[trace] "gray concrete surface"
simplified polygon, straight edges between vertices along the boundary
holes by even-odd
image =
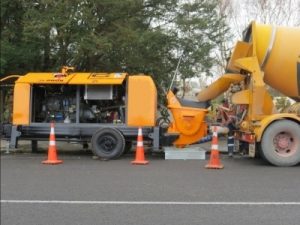
[[[207,161],[193,160],[176,160],[169,161],[163,160],[163,155],[146,155],[150,162],[149,166],[131,166],[130,161],[134,158],[131,153],[119,160],[109,161],[94,160],[90,153],[79,152],[77,148],[71,148],[59,154],[59,158],[64,160],[63,165],[51,166],[42,165],[41,161],[46,157],[46,151],[38,154],[32,154],[25,148],[23,153],[8,154],[1,153],[1,200],[37,200],[94,201],[165,202],[167,203],[162,205],[130,204],[81,204],[7,203],[1,202],[1,225],[64,224],[78,224],[87,225],[102,224],[113,225],[122,224],[189,225],[198,224],[213,225],[217,224],[244,225],[262,224],[267,225],[298,225],[300,220],[300,205],[217,205],[185,205],[167,204],[171,202],[226,202],[230,203],[239,202],[300,202],[300,166],[289,168],[279,168],[271,166],[260,160],[254,160],[237,156],[233,159],[229,159],[226,155],[222,155],[222,161],[225,166],[224,170],[209,170],[203,169]]]

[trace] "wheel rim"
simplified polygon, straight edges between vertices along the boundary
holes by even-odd
[[[99,136],[98,142],[97,140],[98,145],[101,149],[103,152],[108,153],[112,152],[115,148],[117,144],[117,140],[113,137],[109,135],[104,135],[100,137]]]
[[[295,140],[292,134],[288,132],[280,132],[274,137],[273,142],[273,146],[274,144],[276,154],[283,157],[288,157],[296,153],[297,149],[296,148],[296,144],[294,140]]]

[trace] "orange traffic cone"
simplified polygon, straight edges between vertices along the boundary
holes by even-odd
[[[44,161],[41,162],[44,164],[52,164],[50,165],[60,164],[64,161],[60,160],[58,160],[57,157],[56,143],[55,139],[54,124],[52,121],[51,125],[49,145],[48,152],[48,159]]]
[[[144,152],[143,141],[142,128],[139,127],[138,132],[137,142],[136,155],[135,160],[131,162],[132,164],[137,165],[145,165],[149,163],[149,161],[146,161],[145,158]]]
[[[217,127],[215,126],[214,125],[213,134],[211,150],[210,160],[209,162],[205,167],[205,168],[210,169],[222,169],[225,167],[221,164],[219,156],[218,143]]]

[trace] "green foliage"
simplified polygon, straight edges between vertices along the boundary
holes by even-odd
[[[289,98],[285,97],[276,97],[275,100],[275,105],[278,111],[281,112],[282,112],[287,108],[292,105],[291,100]]]
[[[203,1],[197,0],[192,3],[185,3],[180,6],[176,19],[177,26],[176,27],[178,34],[178,46],[177,48],[180,55],[182,55],[182,64],[180,68],[180,73],[183,79],[198,76],[202,73],[206,73],[206,75],[211,75],[209,69],[213,66],[216,61],[212,56],[213,51],[216,49],[218,43],[222,42],[220,28],[225,26],[223,19],[219,17],[216,8],[217,1],[205,0]]]
[[[156,82],[168,86],[179,59],[182,53],[182,62],[180,66],[180,75],[184,78],[196,76],[203,72],[209,75],[209,70],[214,63],[211,54],[222,36],[216,32],[225,26],[222,19],[218,18],[215,10],[217,1],[201,1],[197,0],[190,2],[179,3],[175,0],[44,0],[30,1],[26,0],[1,0],[1,75],[16,74],[22,74],[32,71],[58,71],[62,65],[75,66],[77,71],[113,71],[135,73],[144,73],[153,76]]]

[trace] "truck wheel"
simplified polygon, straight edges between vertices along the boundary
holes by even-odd
[[[300,162],[300,126],[296,122],[285,120],[280,120],[271,124],[265,131],[262,138],[261,144],[261,148],[262,154],[265,159],[272,164],[276,166],[294,166]]]
[[[91,144],[92,142],[92,150],[94,154],[102,158],[109,159],[113,159],[118,157],[121,156],[124,151],[125,144],[125,140],[123,135],[117,130],[113,128],[102,128],[94,133],[92,137]]]

